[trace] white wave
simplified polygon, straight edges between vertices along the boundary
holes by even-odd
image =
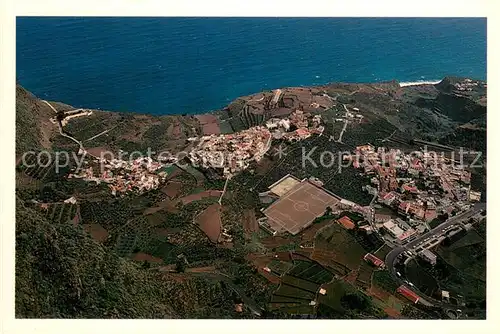
[[[422,85],[433,85],[438,83],[442,81],[440,80],[419,80],[421,81],[407,82],[401,82],[399,83],[401,87],[407,86]]]

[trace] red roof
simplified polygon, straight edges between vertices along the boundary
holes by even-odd
[[[404,232],[400,235],[398,237],[399,240],[403,240],[415,234],[416,232],[415,230],[411,229],[408,230]]]
[[[401,285],[397,290],[398,294],[399,293],[408,299],[415,303],[417,303],[420,298],[419,296],[405,286],[403,285]]]
[[[395,198],[397,196],[392,192],[390,192],[386,194],[383,198],[385,200],[387,200]]]
[[[300,136],[305,136],[310,134],[310,133],[307,129],[299,128],[296,131],[296,133]]]
[[[414,193],[419,191],[418,190],[416,186],[404,185],[403,184],[403,188],[406,192],[407,191]]]
[[[370,262],[376,266],[379,267],[383,266],[384,262],[382,260],[370,253],[368,253],[364,256],[364,260]]]
[[[347,216],[343,216],[343,217],[337,220],[337,222],[341,224],[347,229],[353,229],[355,226],[354,222],[348,217]]]
[[[408,209],[407,208],[410,204],[411,203],[405,202],[401,202],[399,205],[399,209],[404,210]]]

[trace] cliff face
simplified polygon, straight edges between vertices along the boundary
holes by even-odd
[[[438,112],[456,122],[465,123],[478,119],[484,118],[486,114],[486,107],[485,103],[486,93],[486,88],[484,83],[477,81],[473,81],[469,79],[463,79],[447,77],[435,86],[439,94],[433,98],[420,98],[416,100],[417,106],[433,110]]]

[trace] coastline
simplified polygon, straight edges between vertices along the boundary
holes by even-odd
[[[420,81],[404,82],[399,82],[399,85],[402,87],[410,86],[425,85],[434,85],[439,83],[443,80],[424,80]]]

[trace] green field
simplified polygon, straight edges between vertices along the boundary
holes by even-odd
[[[436,251],[443,260],[453,267],[467,275],[472,276],[480,280],[485,281],[486,279],[486,242],[475,230],[471,230],[463,237],[447,247],[442,246],[438,247]]]
[[[271,298],[271,303],[289,303],[300,304],[302,303],[309,304],[310,301],[305,299],[298,299],[290,297],[281,296],[277,295],[273,295]]]
[[[326,283],[332,280],[334,276],[331,272],[320,265],[316,262],[312,261],[299,260],[295,260],[295,266],[287,274],[312,282],[320,284]]]
[[[297,288],[286,284],[282,284],[274,293],[275,295],[294,298],[298,299],[302,299],[313,300],[315,295],[315,293],[314,293]]]
[[[293,264],[289,262],[280,261],[276,260],[273,260],[268,266],[271,270],[272,272],[277,274],[280,275],[286,273],[289,269],[293,267]]]
[[[296,287],[305,290],[315,293],[319,288],[319,284],[317,284],[307,281],[303,279],[288,275],[286,275],[281,278],[282,283]]]
[[[386,270],[381,270],[373,272],[373,278],[372,283],[375,284],[380,287],[387,291],[392,293],[395,292],[399,285],[397,283],[392,277],[388,271]]]
[[[315,240],[315,250],[332,252],[335,257],[333,260],[347,267],[352,270],[356,269],[363,260],[363,256],[367,253],[363,248],[350,233],[341,226],[337,224],[333,224],[322,230]]]
[[[309,261],[301,260],[295,260],[294,262],[294,266],[288,273],[288,274],[296,276],[301,275],[299,274],[306,270],[313,265],[313,262]]]
[[[326,295],[319,295],[318,302],[327,306],[337,312],[343,313],[345,311],[341,303],[341,299],[345,294],[354,289],[341,281],[335,281],[325,286],[326,291],[327,289]]]
[[[357,279],[356,278],[358,284],[362,286],[364,288],[369,288],[371,284],[371,279],[372,275],[374,272],[374,267],[369,264],[365,262],[364,262],[360,265],[359,269]]]
[[[386,255],[392,250],[392,248],[386,244],[385,244],[377,250],[373,255],[374,255],[380,259],[383,260],[385,260]]]

